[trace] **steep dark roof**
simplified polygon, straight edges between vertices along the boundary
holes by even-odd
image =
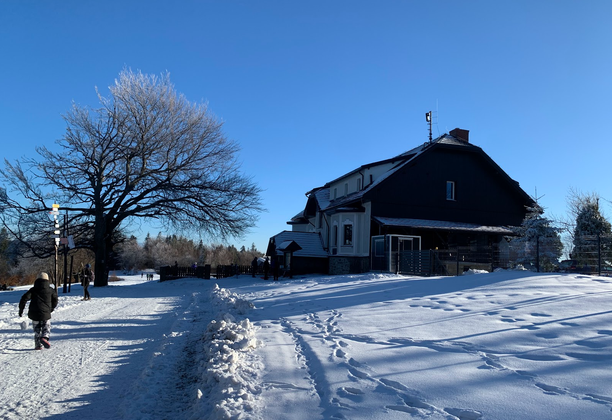
[[[480,155],[491,165],[495,168],[498,173],[528,202],[533,200],[522,190],[517,182],[511,178],[479,147],[474,145],[463,139],[454,136],[450,134],[445,134],[429,142],[424,143],[410,150],[392,158],[364,165],[329,182],[322,187],[316,188],[307,193],[309,196],[314,193],[320,208],[323,211],[342,208],[346,208],[350,209],[351,205],[360,204],[365,195],[400,169],[417,159],[423,154],[438,147],[464,148]],[[397,162],[397,164],[370,184],[359,191],[338,198],[334,200],[330,200],[330,185],[335,182],[350,175],[357,173],[362,169],[393,162]],[[451,131],[456,133],[457,129]]]

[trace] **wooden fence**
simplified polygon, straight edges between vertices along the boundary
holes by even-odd
[[[236,265],[218,265],[213,271],[209,264],[202,266],[191,267],[169,266],[160,267],[160,281],[164,281],[185,278],[198,278],[205,279],[218,278],[216,279],[231,277],[244,274],[252,274],[252,266]],[[263,272],[259,266],[256,275],[263,273]]]

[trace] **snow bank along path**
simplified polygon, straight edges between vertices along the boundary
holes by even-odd
[[[251,369],[248,351],[258,345],[254,338],[255,328],[242,316],[250,307],[249,303],[213,283],[191,280],[168,282],[141,282],[136,280],[114,283],[104,288],[92,288],[92,301],[81,301],[81,286],[73,285],[71,294],[59,293],[59,304],[53,314],[52,322],[51,349],[35,352],[31,325],[22,331],[19,324],[28,317],[18,318],[18,300],[27,288],[1,293],[0,298],[0,419],[81,419],[88,418],[111,419],[202,419],[229,418],[239,413],[254,412],[253,395],[257,372],[255,358]]]

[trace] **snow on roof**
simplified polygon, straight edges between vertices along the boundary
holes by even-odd
[[[400,218],[378,217],[376,216],[372,218],[382,225],[400,227],[410,227],[424,229],[451,230],[480,232],[484,233],[513,234],[513,231],[509,228],[497,226],[487,226],[469,223],[420,219]]]
[[[293,255],[300,257],[312,257],[323,258],[329,256],[328,252],[324,250],[322,241],[320,236],[318,233],[283,231],[273,237],[275,241],[277,254],[283,254],[284,245],[293,241],[299,245],[302,249],[294,252]]]

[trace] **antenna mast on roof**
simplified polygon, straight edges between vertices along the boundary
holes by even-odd
[[[429,126],[429,141],[431,144],[432,140],[432,111],[430,111],[426,113],[426,120]]]

